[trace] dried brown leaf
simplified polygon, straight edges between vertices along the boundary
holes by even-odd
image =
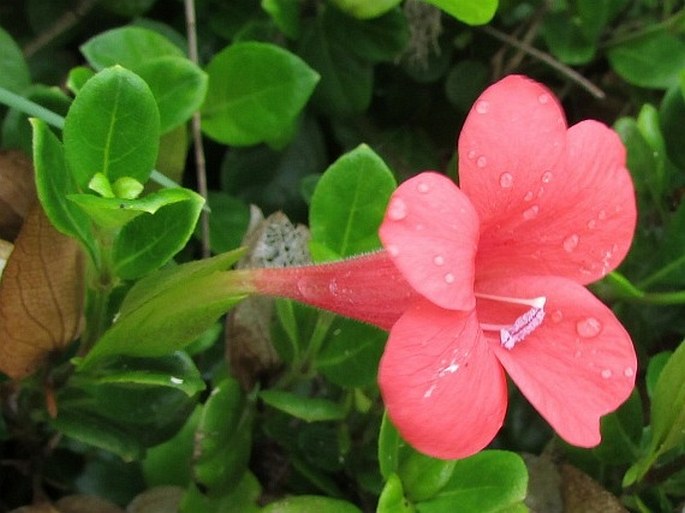
[[[95,496],[83,495],[71,495],[60,499],[55,504],[59,513],[126,513],[122,509],[108,501]]]
[[[48,503],[44,503],[36,505],[24,506],[10,511],[10,513],[62,513],[52,505]]]
[[[564,513],[628,513],[627,509],[622,505],[618,498],[608,491],[602,485],[580,470],[568,464],[561,464],[560,469],[562,480],[561,490],[564,504]]]
[[[0,370],[12,378],[19,379],[31,374],[54,352],[62,349],[78,336],[84,295],[83,282],[83,258],[78,244],[54,229],[40,207],[36,206],[30,212],[16,240],[14,249],[8,260],[0,282]]]
[[[185,489],[177,486],[158,486],[145,491],[134,498],[126,509],[127,513],[178,513],[180,503],[185,493]]]
[[[11,150],[0,152],[0,238],[11,241],[15,239],[25,218],[36,199],[33,170],[30,160],[22,152]]]

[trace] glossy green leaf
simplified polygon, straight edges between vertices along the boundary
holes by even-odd
[[[253,414],[251,405],[247,403],[237,381],[230,378],[218,384],[213,390],[202,411],[195,438],[195,447],[193,455],[193,474],[195,481],[208,489],[209,495],[220,496],[240,482],[246,470],[251,451],[252,425]]]
[[[195,431],[200,418],[201,406],[198,405],[180,430],[170,439],[158,445],[149,448],[146,452],[145,458],[141,463],[146,484],[150,487],[175,485],[186,487],[191,481],[191,471],[190,467],[193,449]]]
[[[379,468],[382,476],[387,480],[396,473],[399,465],[399,450],[402,443],[399,433],[389,418],[386,411],[383,415],[380,430],[378,444],[378,454]]]
[[[655,388],[662,371],[674,352],[670,351],[663,351],[651,357],[647,366],[646,381],[645,379],[648,394],[651,399],[654,395]]]
[[[91,66],[98,70],[118,64],[127,68],[132,69],[152,60],[166,56],[184,57],[183,51],[166,38],[157,32],[144,28],[132,26],[127,26],[109,30],[99,34],[90,39],[79,48]]]
[[[348,502],[327,497],[302,495],[289,497],[269,504],[262,509],[260,513],[361,513],[360,509]]]
[[[171,284],[150,297],[140,293],[137,303],[139,307],[134,310],[122,311],[118,319],[100,339],[95,346],[79,364],[83,366],[89,366],[103,357],[115,355],[125,355],[142,357],[167,355],[190,344],[236,303],[243,299],[244,295],[233,292],[235,286],[229,273],[214,272],[214,273]]]
[[[159,141],[159,115],[155,99],[146,83],[138,76],[123,68],[116,66],[102,71],[88,81],[74,101],[65,120],[63,135],[64,151],[68,168],[79,186],[85,188],[94,174],[101,171],[112,182],[123,176],[129,176],[143,183],[147,181],[156,160]]]
[[[493,17],[498,7],[498,0],[424,0],[439,8],[457,19],[469,25],[480,25],[488,23]]]
[[[380,495],[377,508],[375,513],[414,513],[416,510],[415,506],[404,497],[404,492],[401,480],[395,473],[388,476],[387,481]]]
[[[353,255],[378,249],[380,245],[377,232],[384,215],[387,202],[396,185],[393,174],[381,158],[366,145],[362,145],[342,156],[327,170],[319,181],[311,201],[310,214],[310,228],[313,242],[320,244],[334,251],[341,257]]]
[[[138,358],[114,357],[90,372],[88,378],[90,382],[98,385],[103,384],[123,384],[167,387],[179,390],[191,397],[205,389],[204,380],[190,357],[182,352],[176,352],[167,356],[156,358]]]
[[[372,64],[368,61],[361,59],[349,49],[349,40],[336,38],[328,32],[322,22],[318,20],[316,24],[305,30],[301,39],[299,53],[306,62],[321,75],[321,80],[316,89],[313,96],[313,101],[319,110],[331,116],[342,117],[350,116],[362,112],[368,108],[371,102],[374,76]]]
[[[37,193],[44,210],[51,222],[59,231],[80,241],[88,250],[92,258],[95,254],[95,245],[88,217],[74,204],[67,199],[67,195],[77,191],[77,185],[66,169],[62,145],[54,134],[42,120],[32,119],[34,152],[33,156],[35,171]]]
[[[176,56],[167,56],[149,60],[134,68],[135,72],[146,81],[156,100],[160,115],[160,132],[165,133],[189,120],[195,111],[199,110],[204,100],[207,91],[208,79],[206,73],[188,59]]]
[[[433,458],[415,451],[410,451],[402,460],[398,472],[403,484],[405,496],[413,502],[429,500],[437,495],[449,482],[453,474],[457,460],[444,460]]]
[[[24,89],[30,84],[31,80],[27,63],[21,50],[9,33],[0,26],[0,86],[16,93],[20,93]]]
[[[142,198],[130,199],[97,196],[93,194],[70,194],[66,197],[70,203],[77,205],[83,211],[98,225],[107,229],[119,228],[138,216],[142,214],[156,214],[162,207],[185,201],[199,201],[191,190],[179,188],[164,189],[150,194]]]
[[[204,202],[201,196],[186,189],[182,189],[190,195],[187,200],[164,205],[152,215],[144,214],[135,218],[123,227],[114,243],[113,250],[114,272],[123,279],[135,279],[162,266],[184,247],[192,234]]]
[[[365,20],[379,17],[391,10],[399,4],[402,0],[377,0],[371,2],[367,0],[331,0],[338,8],[354,18]]]
[[[191,486],[188,490],[181,503],[179,513],[260,513],[261,509],[258,505],[258,501],[261,495],[261,485],[255,476],[250,472],[246,472],[238,484],[233,488],[225,490],[223,495],[215,497],[209,497],[198,490],[197,486]]]
[[[351,388],[371,385],[376,381],[378,365],[387,339],[387,333],[370,325],[360,323],[344,318],[336,318],[330,328],[322,349],[315,361],[316,368],[330,381],[341,386]]]
[[[614,71],[630,84],[646,88],[667,89],[678,83],[681,70],[685,68],[685,43],[679,37],[663,30],[623,43],[608,50],[607,56]]]
[[[288,37],[292,39],[298,39],[301,30],[300,13],[301,5],[299,0],[261,0],[261,6],[270,16],[279,29]]]
[[[103,449],[119,456],[126,461],[138,460],[144,455],[145,449],[142,443],[135,435],[120,428],[115,428],[110,420],[94,414],[87,414],[82,411],[67,411],[60,411],[58,418],[52,420],[51,424],[57,431],[86,444]]]
[[[252,145],[262,142],[279,145],[292,133],[294,123],[307,102],[320,77],[297,56],[280,47],[263,43],[249,42],[230,45],[213,57],[206,70],[209,76],[209,86],[202,112],[203,129],[206,134],[219,142],[240,146]]]
[[[67,88],[74,94],[77,95],[86,83],[95,73],[91,68],[84,66],[78,66],[69,70],[69,73],[66,84]]]
[[[528,476],[525,464],[519,456],[512,452],[489,450],[455,462],[451,478],[434,497],[417,504],[417,512],[422,513],[440,513],[457,510],[461,513],[493,513],[503,511],[524,500],[526,495]]]
[[[346,413],[343,407],[339,404],[329,400],[321,398],[312,398],[303,396],[289,392],[280,390],[265,390],[260,392],[259,396],[265,403],[274,408],[290,415],[308,422],[338,420],[344,418]]]
[[[663,368],[654,388],[651,409],[652,441],[651,445],[652,451],[661,454],[680,444],[685,442],[685,343],[681,343]]]
[[[638,459],[640,442],[643,432],[643,417],[642,402],[636,389],[626,402],[616,411],[601,418],[601,425],[602,443],[591,451],[601,462],[613,465],[630,464]]]

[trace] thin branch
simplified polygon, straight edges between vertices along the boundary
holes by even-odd
[[[491,36],[514,47],[518,48],[535,58],[543,62],[583,88],[596,98],[603,99],[607,96],[602,90],[580,74],[568,66],[560,62],[550,55],[516,39],[488,25],[481,27],[482,31]]]
[[[192,130],[195,154],[197,182],[199,194],[207,201],[208,193],[206,166],[201,129],[201,115],[199,111],[195,111],[192,120]],[[193,0],[185,0],[185,9],[187,29],[188,45],[188,51],[190,60],[195,64],[199,64],[196,23],[195,5]],[[205,259],[211,255],[211,247],[209,223],[209,214],[207,210],[203,210],[200,217],[201,229],[202,254]]]
[[[24,46],[23,51],[25,57],[30,57],[59,36],[70,29],[80,21],[96,4],[98,0],[81,0],[73,9],[66,12],[61,16],[47,29],[43,31],[34,39]]]

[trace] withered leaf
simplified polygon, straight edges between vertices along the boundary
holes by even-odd
[[[95,496],[83,495],[71,495],[58,500],[55,505],[60,513],[125,513],[124,510],[115,505],[110,502]]]
[[[16,240],[14,249],[8,260],[0,282],[0,371],[17,380],[31,374],[55,351],[62,349],[78,336],[84,295],[83,274],[83,260],[80,248],[77,243],[54,229],[37,203],[27,217]]]
[[[159,486],[147,490],[136,496],[127,507],[127,513],[176,513],[179,509],[179,505],[185,493],[185,489],[177,486]]]
[[[622,505],[619,499],[607,490],[599,483],[580,470],[568,464],[561,464],[560,469],[562,480],[561,490],[564,504],[564,513],[628,513],[627,509]]]
[[[0,152],[0,238],[11,241],[15,239],[23,222],[30,208],[35,202],[36,196],[33,169],[29,158],[21,152],[14,150]]]

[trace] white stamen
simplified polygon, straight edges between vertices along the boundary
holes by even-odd
[[[535,330],[542,322],[545,316],[545,311],[541,308],[532,308],[515,320],[513,327],[500,329],[500,342],[503,347],[510,350],[519,342],[523,340]]]
[[[518,298],[488,294],[478,293],[474,293],[476,298],[486,299],[495,301],[522,305],[529,306],[536,309],[543,309],[546,302],[546,297],[543,296],[530,299]]]

